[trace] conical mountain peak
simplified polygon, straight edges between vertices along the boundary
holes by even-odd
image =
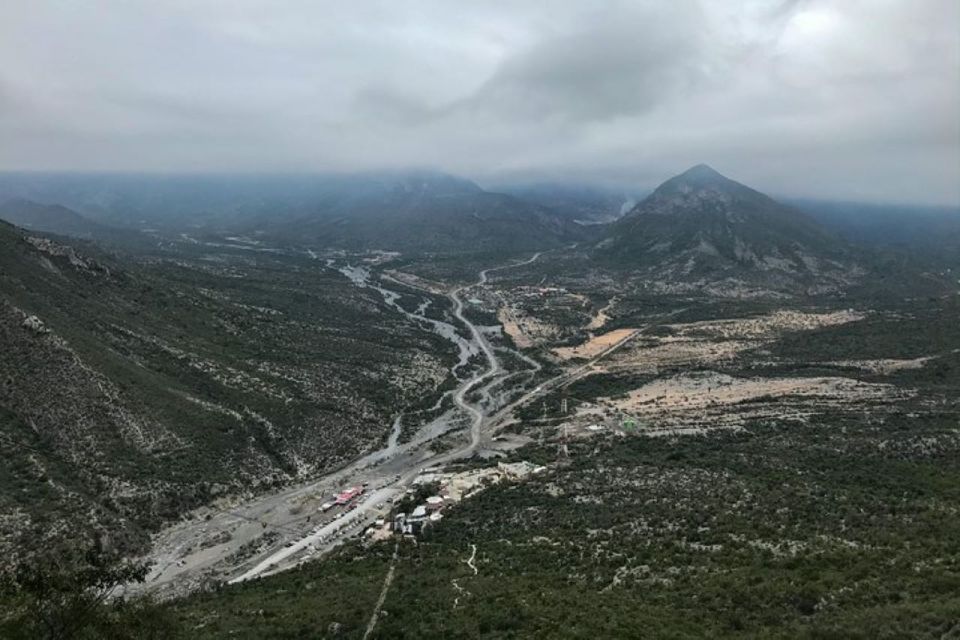
[[[727,178],[708,165],[703,163],[694,166],[677,176],[689,179],[704,180],[726,180]]]
[[[845,247],[805,215],[719,173],[707,165],[701,164],[667,180],[623,218],[609,228],[607,236],[598,247],[600,254],[637,268],[647,269],[651,277],[676,278],[678,273],[690,280],[733,278],[771,288],[794,287],[802,283],[843,280],[848,257]]]
[[[708,165],[704,164],[699,164],[663,182],[656,191],[673,191],[679,188],[684,190],[695,189],[729,190],[736,188],[744,188],[740,184],[724,176]]]

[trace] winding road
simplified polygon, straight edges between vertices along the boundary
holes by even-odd
[[[217,510],[198,513],[193,519],[174,525],[156,536],[151,554],[146,558],[155,564],[144,586],[129,588],[130,592],[145,590],[177,595],[210,581],[237,583],[288,569],[328,551],[389,513],[391,502],[401,496],[425,467],[433,467],[473,456],[517,406],[572,380],[594,361],[627,341],[622,341],[579,369],[556,377],[527,392],[505,406],[488,406],[468,401],[468,394],[477,390],[482,397],[490,397],[489,390],[517,373],[505,370],[485,334],[465,314],[464,292],[486,285],[490,273],[534,263],[542,254],[538,253],[527,260],[484,269],[475,282],[456,288],[447,294],[453,305],[453,316],[468,329],[469,341],[461,337],[453,326],[418,313],[405,310],[396,302],[400,294],[368,282],[369,274],[349,268],[344,271],[358,286],[370,286],[380,291],[386,302],[415,320],[431,327],[459,346],[461,354],[454,371],[479,352],[485,360],[484,367],[459,384],[452,394],[455,409],[422,427],[412,440],[398,445],[401,417],[397,418],[386,447],[362,457],[342,469],[317,480]],[[349,510],[318,514],[319,503],[347,485],[367,485],[368,493]],[[433,439],[459,427],[449,414],[469,417],[470,441],[438,455],[429,449]],[[524,362],[531,363],[530,358],[517,354]],[[540,367],[534,362],[532,372]]]
[[[513,268],[530,264],[537,260],[543,253],[538,252],[529,259],[521,262],[485,269],[480,271],[478,280],[473,284],[461,286],[448,294],[454,305],[453,315],[469,328],[474,343],[479,346],[487,361],[486,370],[462,384],[454,395],[454,401],[457,406],[466,411],[472,416],[470,445],[457,452],[451,459],[465,455],[472,455],[480,444],[485,415],[480,407],[467,402],[465,397],[472,387],[493,378],[503,371],[499,361],[492,347],[476,326],[464,314],[464,303],[461,297],[464,290],[486,285],[489,272]],[[492,386],[492,382],[487,386]]]
[[[491,344],[478,328],[464,313],[463,291],[486,285],[490,272],[522,266],[536,261],[542,253],[537,253],[527,260],[482,270],[476,282],[459,287],[447,294],[453,303],[453,315],[469,330],[472,343],[477,346],[486,359],[486,366],[459,385],[453,395],[454,404],[470,416],[470,442],[445,453],[414,462],[391,483],[377,489],[356,509],[346,514],[344,518],[317,529],[295,542],[269,555],[245,572],[229,581],[233,583],[247,580],[277,570],[283,562],[311,547],[316,548],[332,537],[337,532],[357,521],[363,520],[374,505],[385,503],[401,493],[420,472],[422,463],[433,466],[472,456],[481,444],[486,415],[481,407],[467,401],[466,396],[474,387],[492,386],[504,370]]]

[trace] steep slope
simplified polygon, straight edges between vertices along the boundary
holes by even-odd
[[[216,496],[307,476],[337,465],[380,442],[397,411],[431,398],[446,378],[451,355],[448,342],[407,322],[370,289],[359,289],[319,261],[267,253],[252,262],[247,255],[209,254],[195,260],[183,254],[141,265],[122,263],[89,245],[76,248],[0,223],[0,453],[4,458],[0,478],[0,549],[31,550],[72,527],[78,534],[109,531],[113,542],[134,547],[150,528]]]
[[[318,206],[316,212],[282,225],[268,232],[292,242],[310,242],[319,245],[354,249],[369,248],[411,251],[450,252],[475,251],[517,251],[554,247],[584,237],[581,227],[548,208],[505,194],[487,192],[471,182],[442,174],[418,172],[365,178],[333,194]]]
[[[59,205],[47,205],[23,199],[13,199],[0,204],[0,219],[21,227],[36,231],[56,233],[62,235],[89,236],[103,229],[100,225],[85,218],[78,213],[66,207]]]
[[[721,175],[706,165],[698,165],[662,184],[623,218],[611,226],[606,236],[597,246],[596,255],[605,261],[644,272],[652,278],[668,284],[700,286],[722,282],[726,284],[715,291],[742,294],[824,292],[836,290],[857,280],[863,273],[844,244],[802,213]]]

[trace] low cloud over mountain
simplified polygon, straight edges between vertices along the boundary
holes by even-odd
[[[51,2],[10,3],[0,10],[0,169],[141,170],[364,170],[418,166],[434,167],[483,181],[580,179],[651,188],[661,176],[706,158],[771,194],[873,201],[955,204],[960,200],[960,88],[959,5],[951,0],[908,2],[759,0],[743,3],[695,2],[532,3],[525,1],[464,6],[441,2],[333,5],[294,1],[264,5],[207,2],[138,4],[101,0],[93,4],[62,7]]]

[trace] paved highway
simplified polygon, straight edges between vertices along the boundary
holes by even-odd
[[[315,481],[219,509],[211,509],[158,534],[150,558],[155,564],[144,587],[162,593],[178,594],[209,581],[238,582],[281,571],[328,551],[388,512],[392,501],[403,495],[422,468],[469,457],[486,444],[515,408],[583,374],[594,362],[633,338],[634,333],[576,370],[557,376],[489,415],[482,405],[467,401],[472,391],[484,393],[513,373],[504,369],[484,333],[465,315],[463,296],[467,290],[486,285],[490,273],[529,264],[540,258],[539,252],[528,260],[482,270],[475,282],[449,292],[455,318],[468,329],[470,340],[450,335],[449,325],[404,310],[395,304],[396,292],[367,283],[367,276],[352,270],[349,275],[360,286],[372,286],[380,291],[386,300],[418,322],[427,322],[461,347],[460,367],[475,352],[484,355],[484,366],[461,383],[452,394],[459,415],[469,420],[470,437],[467,443],[437,456],[430,451],[430,441],[450,428],[455,416],[446,416],[437,428],[424,428],[411,442],[396,444],[401,422],[397,419],[387,447],[360,458],[344,468]],[[341,507],[319,514],[318,506],[343,487],[367,484],[367,493],[350,510]],[[236,553],[246,544],[247,553]]]

